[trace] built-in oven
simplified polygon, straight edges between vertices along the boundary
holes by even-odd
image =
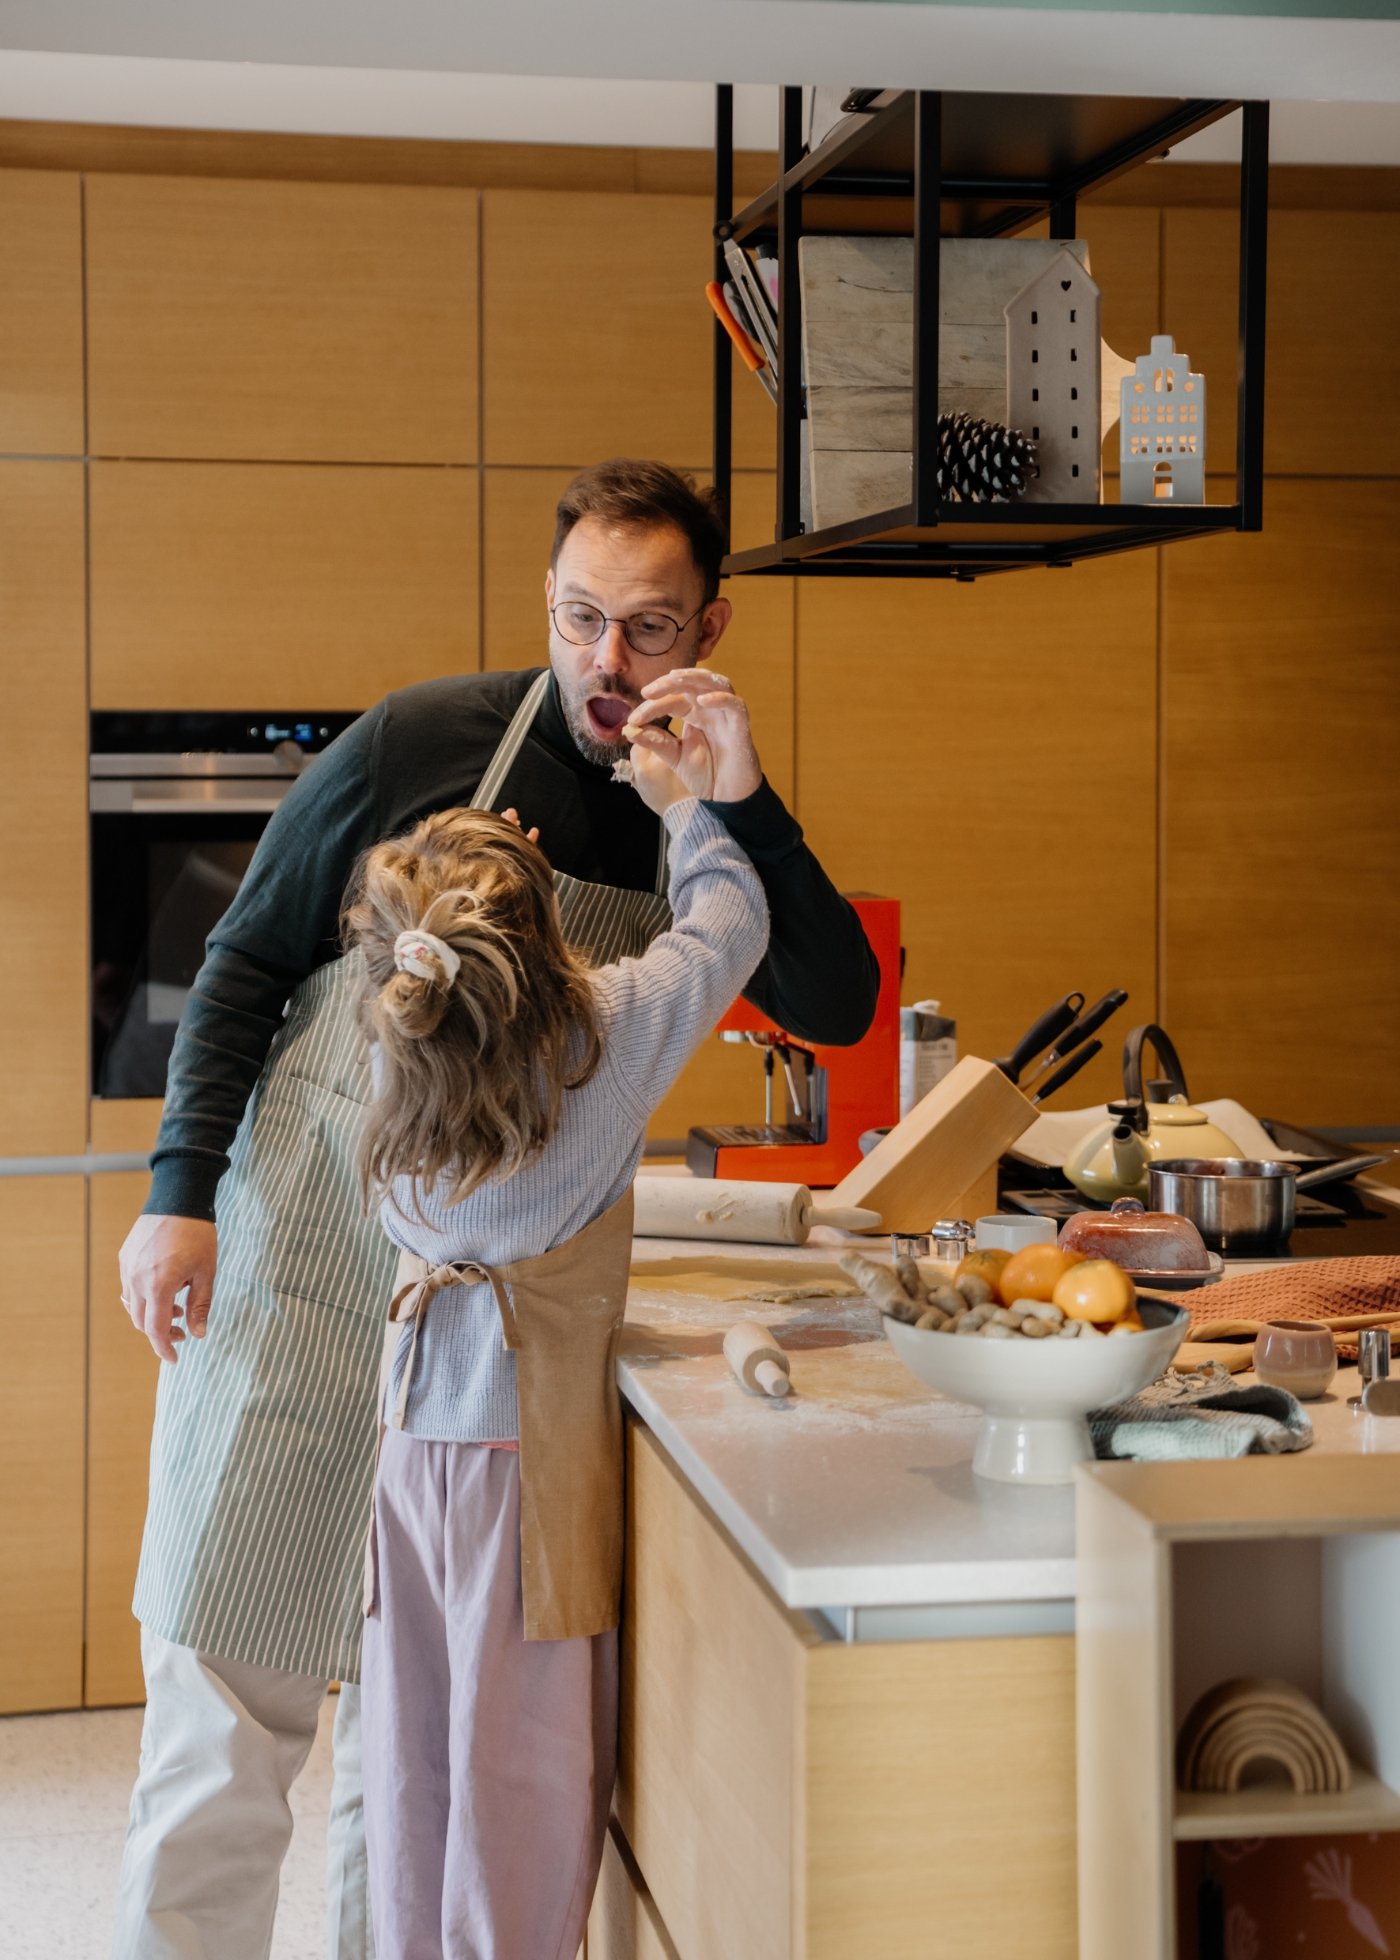
[[[356,718],[354,713],[106,713],[91,717],[90,821],[92,1093],[103,1098],[161,1097],[180,1013],[204,955],[205,940],[234,897],[265,825],[308,761]]]

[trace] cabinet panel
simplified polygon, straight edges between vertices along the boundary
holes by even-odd
[[[668,1935],[654,1903],[641,1881],[614,1819],[606,1836],[599,1878],[588,1922],[585,1960],[679,1960],[678,1952]]]
[[[489,669],[541,665],[549,653],[543,584],[553,533],[555,504],[572,471],[489,469],[485,474],[484,568],[484,663]],[[733,579],[722,590],[735,612],[714,662],[749,702],[757,747],[769,780],[791,805],[793,781],[793,656],[795,597],[793,580]],[[691,1124],[762,1120],[762,1076],[755,1051],[723,1045],[714,1037],[703,1044],[653,1118],[650,1129],[653,1138],[682,1139]],[[772,478],[756,474],[734,478],[735,538],[752,539],[771,511]]]
[[[85,1190],[80,1176],[0,1178],[0,1239],[6,1250],[0,1266],[0,1331],[4,1343],[7,1414],[0,1432],[0,1601],[0,1713],[79,1707],[82,1701],[84,1436]]]
[[[99,455],[385,462],[465,462],[477,456],[477,193],[458,189],[115,176],[90,177],[86,186],[91,450]]]
[[[783,1609],[699,1504],[643,1425],[628,1422],[627,1565],[622,1629],[621,1714],[617,1818],[657,1910],[684,1960],[783,1960],[802,1951],[793,1861],[800,1856],[801,1691],[807,1646],[816,1640],[802,1620]]]
[[[678,466],[698,468],[711,459],[712,316],[702,289],[712,274],[712,208],[704,197],[492,191],[483,196],[484,445],[488,463],[576,468],[612,455],[654,456]],[[759,385],[736,388],[735,459],[744,467],[772,468],[775,460],[772,407]]]
[[[900,898],[907,960],[902,998],[932,995],[958,1019],[961,1051],[996,1056],[1056,996],[1078,987],[1092,1000],[1115,984],[1129,989],[1134,1020],[1151,1020],[1155,991],[1156,566],[1154,553],[1141,552],[1051,575],[1024,574],[976,582],[814,581],[799,591],[797,680],[798,816],[836,884]],[[1067,1094],[1086,1104],[1116,1086],[1113,1041]]]
[[[1400,669],[1397,665],[1394,594],[1400,579],[1400,483],[1271,482],[1263,532],[1164,553],[1164,671],[1165,963],[1162,1007],[1196,1096],[1233,1095],[1255,1111],[1306,1124],[1390,1124],[1400,1093],[1400,1029],[1396,1022],[1394,977],[1400,956],[1400,905],[1383,856],[1400,823]]]
[[[81,1153],[87,1136],[86,838],[87,766],[83,468],[79,462],[3,462],[0,469],[0,823],[6,845],[0,871],[0,906],[7,956],[0,964],[0,1156]]]
[[[159,1363],[147,1340],[136,1331],[120,1301],[118,1251],[147,1197],[149,1177],[138,1172],[93,1177],[91,1184],[89,1235],[89,1395],[87,1452],[86,1649],[85,1703],[89,1706],[123,1705],[144,1700],[138,1625],[132,1616],[131,1603],[146,1505],[149,1450]]]
[[[1375,379],[1386,370],[1400,298],[1400,213],[1275,210],[1270,217],[1267,323],[1265,469],[1273,473],[1324,476],[1394,475],[1400,439],[1400,399]],[[1236,417],[1238,224],[1234,213],[1174,209],[1164,212],[1164,326],[1208,380],[1208,468],[1222,472],[1233,469]]]
[[[92,468],[92,695],[97,708],[228,709],[285,705],[366,708],[390,689],[477,665],[477,476],[475,471],[108,462]]]
[[[816,1633],[814,1620],[782,1608],[640,1423],[628,1423],[628,1540],[617,1817],[637,1871],[607,1874],[605,1902],[620,1902],[624,1936],[650,1905],[684,1960],[849,1960],[850,1955],[961,1960],[1026,1953],[1043,1960],[1073,1960],[1075,1941],[1074,1643],[1069,1636],[850,1644]]]
[[[38,171],[0,171],[0,377],[0,452],[81,455],[84,445],[81,179],[76,175]]]

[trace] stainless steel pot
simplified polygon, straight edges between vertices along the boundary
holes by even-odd
[[[1184,1216],[1195,1224],[1208,1247],[1230,1257],[1267,1256],[1285,1251],[1295,1220],[1297,1166],[1282,1161],[1220,1158],[1208,1159],[1182,1158],[1151,1163],[1148,1170],[1151,1207]]]

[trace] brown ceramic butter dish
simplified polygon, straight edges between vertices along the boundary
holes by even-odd
[[[1146,1211],[1138,1199],[1121,1198],[1107,1212],[1086,1210],[1074,1214],[1065,1222],[1059,1241],[1061,1249],[1089,1258],[1109,1258],[1131,1273],[1208,1273],[1212,1263],[1202,1237],[1194,1224],[1177,1214]]]

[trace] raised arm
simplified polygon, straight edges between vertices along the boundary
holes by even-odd
[[[804,1040],[836,1045],[855,1043],[867,1032],[874,1015],[880,980],[877,962],[854,909],[838,893],[803,838],[802,830],[763,776],[750,731],[747,708],[725,677],[696,668],[675,670],[643,688],[644,707],[632,718],[644,728],[638,739],[677,772],[692,793],[704,799],[749,857],[762,883],[772,921],[767,956],[741,987],[745,997],[783,1028]],[[662,718],[680,722],[679,736],[665,732],[653,724]]]
[[[644,1122],[672,1086],[679,1073],[762,956],[767,936],[767,911],[759,878],[723,825],[698,800],[684,796],[661,811],[668,834],[669,893],[674,922],[641,956],[601,969],[597,982],[607,1028],[607,1068],[635,1117]]]

